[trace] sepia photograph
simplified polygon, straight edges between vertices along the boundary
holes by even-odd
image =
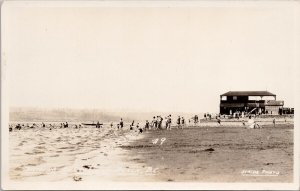
[[[2,1],[1,10],[1,188],[5,190],[90,190],[97,189],[132,190],[136,189],[175,190],[182,189],[205,190],[299,190],[299,111],[300,53],[300,1],[107,1],[13,1]]]

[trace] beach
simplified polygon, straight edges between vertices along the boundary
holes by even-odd
[[[270,122],[264,121],[262,129],[247,129],[237,122],[224,122],[220,127],[216,122],[208,121],[197,126],[189,125],[180,130],[173,125],[172,130],[150,130],[140,133],[136,130],[129,130],[127,126],[122,130],[111,128],[107,125],[102,128],[89,127],[75,128],[71,125],[67,128],[34,128],[15,130],[9,133],[10,167],[10,179],[18,181],[122,181],[142,182],[157,181],[168,182],[172,181],[179,182],[261,182],[292,182],[293,178],[293,123],[282,121],[274,127]]]
[[[156,131],[147,134],[144,139],[138,141],[129,146],[122,146],[126,149],[133,153],[131,160],[135,160],[147,164],[157,170],[156,178],[160,181],[166,181],[187,182],[191,181],[200,182],[293,182],[293,125],[287,124],[285,125],[277,125],[275,128],[271,125],[267,125],[260,129],[246,129],[242,127],[234,127],[230,128],[221,126],[179,129],[175,128],[170,131]],[[159,140],[156,144],[152,141],[157,139]],[[161,145],[161,139],[165,140]]]
[[[28,129],[10,132],[10,179],[18,181],[87,181],[91,180],[104,181],[135,181],[137,176],[146,178],[150,180],[153,173],[144,165],[124,160],[129,155],[125,150],[120,148],[121,145],[127,145],[131,142],[142,138],[144,134],[139,134],[135,131],[123,130],[118,130],[106,128],[97,129],[88,127],[79,129],[69,128],[61,128],[49,130],[49,128],[40,128],[36,129]]]

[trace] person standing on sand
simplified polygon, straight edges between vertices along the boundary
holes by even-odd
[[[147,119],[145,125],[145,130],[147,130],[148,129],[149,131],[149,123]]]
[[[196,126],[198,123],[198,116],[196,114],[194,117],[194,125]]]
[[[155,123],[156,119],[154,115],[152,122],[151,123],[151,128],[154,129],[155,127]]]
[[[243,118],[242,122],[243,126],[247,125],[245,124],[245,120]]]
[[[158,123],[157,118],[156,120],[154,116],[155,121],[154,119],[154,129],[157,129],[157,125]]]
[[[221,119],[219,118],[217,118],[217,121],[220,126],[221,126]]]
[[[155,129],[157,130],[159,127],[159,123],[160,121],[159,116],[156,116],[156,125]]]
[[[160,116],[157,116],[157,128],[155,129],[160,129],[162,120],[161,120]]]
[[[273,127],[277,126],[276,125],[276,121],[274,117],[273,122]]]
[[[167,130],[171,130],[171,121],[172,123],[171,119],[171,115],[169,115],[167,119]]]
[[[113,128],[113,122],[111,122],[110,127]]]
[[[168,115],[166,118],[165,116],[166,122],[165,121],[166,126],[167,131],[168,129],[169,117]]]
[[[181,118],[181,122],[182,126],[181,124],[182,130],[185,125],[185,121],[184,117]]]
[[[168,117],[169,116],[165,117],[165,126],[167,130],[168,128]]]
[[[255,125],[255,121],[254,123],[253,117],[252,119],[250,115],[249,118],[248,122],[249,126],[250,129],[256,128],[254,127]]]
[[[171,122],[172,124],[171,113],[169,116],[169,128],[171,131]]]
[[[163,118],[160,116],[157,117],[158,123],[157,127],[158,125],[158,129],[162,129],[162,124]]]
[[[254,129],[259,128],[263,128],[258,124],[257,124],[251,116],[249,116],[248,125],[249,123],[249,128]]]
[[[177,128],[180,128],[181,123],[181,119],[180,116],[178,116],[177,121]]]

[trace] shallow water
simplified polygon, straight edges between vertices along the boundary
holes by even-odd
[[[108,128],[82,128],[78,129],[70,128],[41,128],[28,129],[16,130],[9,133],[10,167],[10,178],[14,180],[25,181],[51,181],[72,180],[72,176],[80,176],[85,178],[82,180],[91,179],[94,174],[101,176],[110,168],[116,167],[116,165],[110,163],[118,163],[122,162],[122,158],[125,153],[117,145],[124,145],[141,136],[135,132],[130,132],[126,130],[119,130]],[[113,174],[106,173],[107,178],[114,178],[127,175],[124,170],[116,176],[112,177]],[[129,166],[133,164],[123,163]]]

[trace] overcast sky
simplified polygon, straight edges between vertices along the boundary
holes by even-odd
[[[284,100],[286,106],[294,107],[294,75],[296,30],[293,9],[286,7],[253,7],[192,7],[132,8],[76,7],[10,7],[4,11],[4,40],[3,53],[8,70],[9,92],[9,106],[88,108],[95,109],[150,111],[218,112],[220,94],[230,91],[251,90],[267,90],[277,95],[277,99]]]

